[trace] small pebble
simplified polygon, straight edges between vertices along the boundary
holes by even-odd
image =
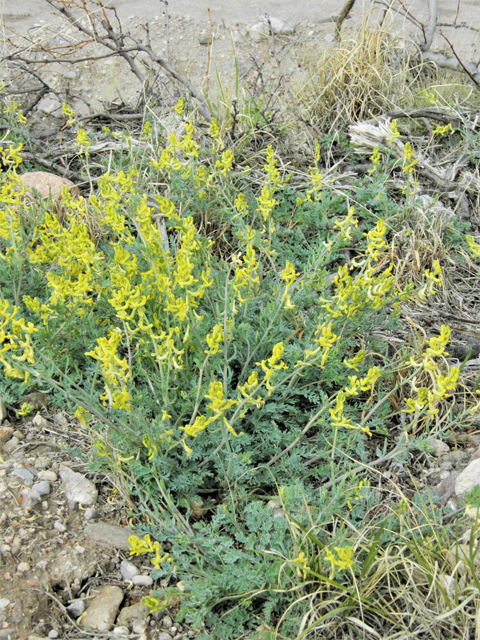
[[[53,526],[54,528],[55,529],[60,532],[63,533],[67,530],[67,527],[61,522],[57,520],[54,524]]]
[[[55,629],[52,629],[48,634],[48,638],[54,639],[58,637],[59,634],[58,633]]]
[[[149,576],[139,575],[135,575],[132,579],[133,584],[141,586],[151,586],[153,583],[153,579]]]
[[[5,598],[1,598],[0,601],[0,608],[4,608],[8,606],[10,604],[10,600],[9,600]]]
[[[42,470],[38,472],[38,477],[39,479],[44,481],[53,482],[57,481],[58,477],[56,473],[52,471],[44,470]]]
[[[163,626],[168,629],[172,627],[173,626],[173,622],[171,618],[168,615],[164,617],[162,623],[163,621]]]
[[[14,436],[4,444],[2,448],[3,451],[8,454],[12,452],[19,444],[19,439]]]
[[[20,493],[22,500],[22,505],[21,505],[24,510],[29,509],[35,505],[40,501],[40,495],[36,490],[28,488],[24,488]]]
[[[84,613],[85,609],[85,604],[84,600],[79,599],[73,601],[68,605],[67,610],[72,617],[77,618]]]
[[[26,572],[30,570],[30,566],[29,563],[25,562],[20,562],[17,567],[17,571],[22,572]]]
[[[123,560],[120,565],[120,572],[124,580],[132,580],[134,577],[139,575],[140,573],[139,569],[134,565],[126,560]]]
[[[38,492],[40,496],[44,496],[49,494],[50,492],[50,484],[48,481],[44,480],[42,481],[34,484],[32,488]]]
[[[115,627],[113,630],[113,634],[121,636],[127,636],[129,633],[129,631],[127,627],[123,626],[118,626],[120,627]]]
[[[90,507],[84,511],[84,517],[87,521],[90,520],[98,519],[99,518],[101,514],[100,513],[97,509],[93,507]]]

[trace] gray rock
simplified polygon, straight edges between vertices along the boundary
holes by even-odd
[[[61,533],[64,533],[67,529],[67,528],[62,522],[57,520],[54,524],[53,527],[53,528]]]
[[[455,491],[455,483],[459,473],[458,471],[454,472],[451,472],[448,477],[441,482],[434,490],[435,495],[439,497],[441,506],[444,506],[450,499],[453,495]]]
[[[0,609],[2,609],[6,607],[10,604],[10,600],[9,600],[5,598],[1,598],[0,601]]]
[[[449,453],[450,449],[449,445],[442,440],[435,438],[430,441],[430,443],[432,446],[432,451],[433,455],[437,457],[441,457]]]
[[[15,469],[11,472],[10,476],[15,476],[21,479],[25,485],[30,486],[32,486],[34,479],[34,477],[32,473],[27,469],[22,468],[20,469]]]
[[[260,18],[260,22],[267,26],[268,29],[272,31],[276,34],[287,35],[294,33],[294,27],[290,25],[286,22],[278,18],[271,16],[265,15]]]
[[[480,485],[480,459],[476,459],[471,462],[458,476],[455,483],[455,492],[457,496],[462,495],[471,490],[475,486]]]
[[[132,578],[133,585],[134,584],[140,586],[151,586],[153,583],[153,579],[149,576],[141,575],[137,575]]]
[[[20,494],[22,498],[22,503],[21,505],[24,510],[30,509],[41,501],[41,496],[37,491],[32,488],[24,488]]]
[[[6,453],[8,454],[13,453],[14,449],[18,447],[20,443],[19,439],[15,436],[14,436],[9,440],[2,446],[2,450]]]
[[[45,481],[38,482],[34,484],[32,488],[38,492],[40,496],[44,496],[49,494],[50,492],[50,484],[48,481],[44,480]]]
[[[107,585],[99,588],[97,593],[91,601],[88,608],[80,622],[80,626],[85,627],[90,627],[97,631],[109,631],[112,627],[117,615],[118,610],[123,599],[123,591],[118,586]]]
[[[64,485],[67,500],[87,505],[93,505],[97,500],[98,492],[94,484],[80,473],[77,473],[67,467],[63,467],[59,473]]]
[[[1,422],[8,417],[6,416],[8,415],[6,407],[1,397],[0,398],[0,422]]]
[[[165,615],[162,621],[163,626],[168,629],[172,627],[173,626],[173,622],[170,616],[167,615],[166,617]]]
[[[72,617],[77,618],[84,613],[85,609],[85,603],[83,599],[78,599],[71,602],[67,607],[67,611]]]
[[[106,546],[124,550],[129,550],[131,546],[127,539],[136,533],[130,528],[107,524],[99,522],[101,523],[91,523],[85,526],[84,532],[87,536],[99,545]]]
[[[37,110],[47,115],[51,115],[55,117],[63,117],[63,113],[62,104],[57,100],[46,97],[39,102],[37,106]]]
[[[120,565],[120,572],[124,580],[132,580],[133,576],[137,576],[140,574],[140,570],[134,565],[126,560],[123,560]]]
[[[14,429],[10,426],[5,426],[0,428],[0,443],[1,443],[8,440],[13,434]]]
[[[172,640],[172,636],[168,633],[164,632],[161,632],[156,636],[157,640]]]
[[[99,518],[101,514],[100,513],[97,509],[93,507],[90,507],[84,511],[84,517],[87,521],[97,519]]]
[[[119,626],[114,628],[112,632],[114,635],[119,637],[124,636],[128,636],[129,632],[129,631],[128,627],[123,626]]]
[[[7,629],[0,629],[0,640],[12,640],[17,637],[17,633],[16,633],[15,629],[9,628],[5,628]]]
[[[456,468],[464,463],[468,456],[467,452],[460,450],[455,450],[457,451],[452,451],[444,456],[443,461],[446,462],[451,462]]]
[[[52,639],[53,640],[57,638],[58,638],[59,635],[57,630],[53,629],[48,633],[48,638]]]
[[[44,481],[48,481],[49,483],[54,482],[57,480],[57,474],[53,471],[43,470],[38,472],[38,477],[39,479]]]
[[[121,610],[117,620],[118,625],[124,623],[128,624],[136,620],[146,620],[149,614],[148,609],[143,603],[139,602],[135,604],[127,607],[125,607]]]

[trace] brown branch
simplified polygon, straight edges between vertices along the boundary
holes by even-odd
[[[172,77],[186,87],[193,98],[200,102],[198,109],[199,113],[208,121],[211,121],[211,114],[200,93],[189,80],[177,72],[171,64],[158,55],[154,53],[151,47],[139,41],[135,40],[132,36],[128,36],[135,44],[129,47],[124,47],[124,42],[127,36],[122,33],[116,33],[110,23],[104,20],[101,21],[101,25],[105,30],[108,36],[100,36],[94,24],[92,29],[85,28],[66,7],[65,3],[60,7],[57,3],[58,0],[44,0],[80,31],[100,44],[106,47],[115,54],[124,58],[129,65],[132,71],[142,83],[145,87],[146,82],[145,78],[136,65],[134,60],[129,54],[130,51],[142,51],[148,54],[151,60],[163,68]],[[97,0],[99,7],[103,7],[101,1]],[[89,15],[90,20],[93,24],[93,18]]]
[[[341,30],[343,23],[348,16],[354,5],[356,0],[346,0],[346,1],[341,11],[336,23],[335,36],[335,40],[340,41]]]

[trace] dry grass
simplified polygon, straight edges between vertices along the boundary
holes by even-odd
[[[305,51],[304,62],[310,76],[308,84],[299,91],[299,100],[318,126],[333,128],[338,127],[349,121],[358,121],[389,110],[399,103],[405,104],[411,101],[409,94],[407,78],[409,66],[404,46],[389,32],[389,28],[372,28],[365,22],[358,33],[352,38],[336,44],[320,53],[317,57],[312,56],[311,51]]]

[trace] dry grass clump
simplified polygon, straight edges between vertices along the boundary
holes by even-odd
[[[345,121],[358,121],[389,110],[399,103],[409,103],[407,76],[409,70],[407,57],[400,41],[389,32],[389,28],[371,28],[365,22],[358,33],[350,39],[341,42],[323,51],[316,59],[310,52],[306,52],[304,63],[310,74],[310,81],[299,93],[299,99],[319,126],[339,127]]]

